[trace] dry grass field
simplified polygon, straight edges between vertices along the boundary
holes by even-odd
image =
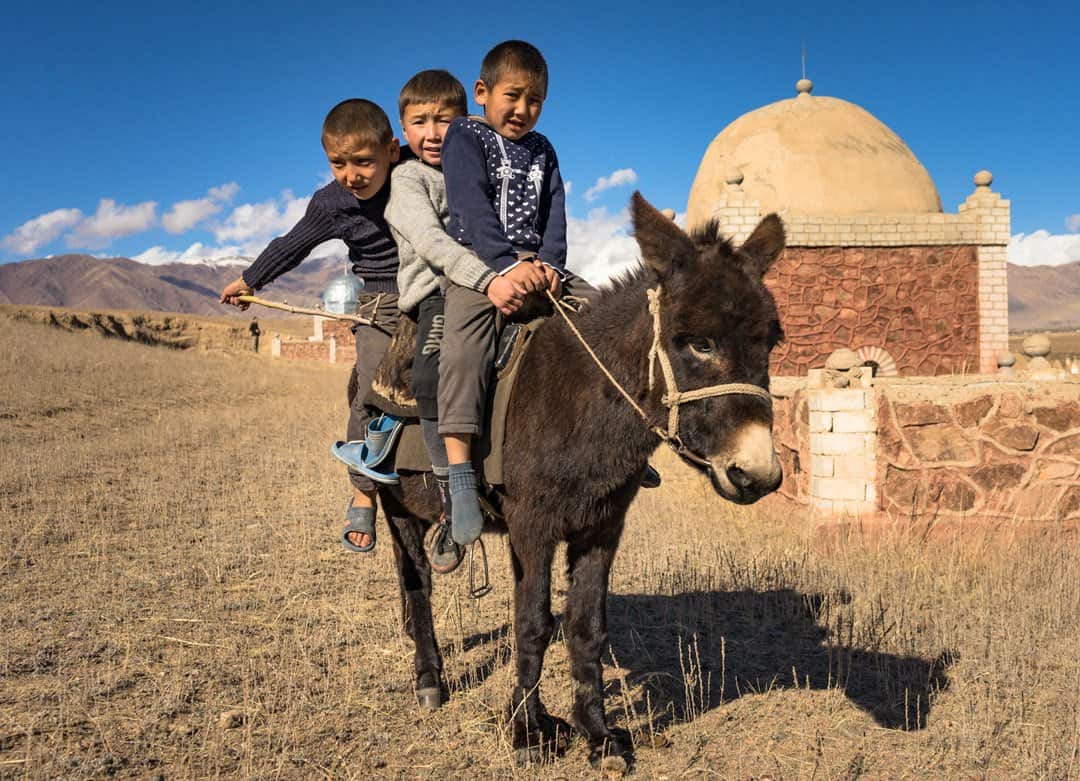
[[[452,700],[438,713],[421,713],[413,703],[411,645],[401,628],[388,534],[372,558],[346,554],[335,539],[347,483],[326,451],[344,426],[344,367],[270,361],[243,354],[165,350],[16,322],[0,325],[0,778],[576,778],[590,775],[580,739],[563,759],[539,769],[516,770],[501,719],[512,675],[508,563],[504,541],[490,538],[495,592],[478,603],[467,600],[462,572],[440,579],[434,602]],[[907,530],[826,533],[774,503],[739,509],[721,502],[689,471],[658,454],[666,484],[636,501],[613,574],[607,682],[609,715],[636,739],[636,776],[645,779],[1080,778],[1080,554],[1075,541],[1006,526],[974,526],[949,536]],[[565,648],[557,629],[541,686],[551,712],[567,716],[571,696]],[[565,580],[556,578],[555,611],[560,612]]]

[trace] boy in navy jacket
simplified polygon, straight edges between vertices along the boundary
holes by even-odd
[[[483,524],[471,454],[472,440],[481,430],[498,334],[496,314],[513,315],[527,294],[549,290],[556,295],[567,293],[589,297],[596,292],[581,279],[566,271],[566,229],[565,192],[555,152],[547,138],[534,131],[547,93],[548,73],[545,59],[533,45],[512,39],[495,46],[485,57],[473,94],[485,116],[460,118],[451,123],[443,140],[442,159],[449,209],[448,234],[472,250],[496,273],[483,293],[449,282],[445,287],[445,328],[439,364],[439,432],[444,438],[449,464],[449,487],[453,505],[452,536],[459,545],[470,544],[480,536]]]

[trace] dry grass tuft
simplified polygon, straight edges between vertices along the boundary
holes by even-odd
[[[0,777],[334,778],[371,777],[579,777],[585,766],[585,747],[575,741],[567,757],[538,771],[516,771],[501,721],[512,673],[511,595],[503,540],[490,541],[495,592],[479,604],[465,600],[463,573],[440,579],[434,604],[453,700],[434,715],[413,705],[411,644],[401,630],[388,534],[374,557],[350,556],[334,542],[347,484],[326,450],[344,427],[344,367],[266,362],[251,356],[178,352],[83,337],[16,322],[0,332]],[[723,503],[695,476],[660,453],[666,486],[638,498],[613,574],[607,679],[609,714],[637,743],[637,774],[642,778],[1080,777],[1080,589],[1080,553],[1070,540],[984,528],[939,540],[897,530],[827,538],[775,502],[742,509]],[[570,695],[565,647],[557,630],[541,688],[553,714],[568,714]],[[556,577],[556,611],[566,581]]]

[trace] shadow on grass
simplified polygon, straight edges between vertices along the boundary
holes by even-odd
[[[642,685],[649,693],[648,704],[642,695],[633,705],[640,714],[652,707],[654,727],[661,729],[676,721],[686,721],[743,696],[775,689],[806,688],[813,690],[837,688],[885,728],[912,730],[925,728],[934,693],[949,688],[947,669],[953,660],[947,653],[933,659],[852,648],[851,640],[828,642],[827,626],[833,626],[837,606],[850,600],[844,595],[829,597],[783,589],[766,591],[690,592],[674,595],[610,594],[608,601],[609,644],[615,660],[626,673],[629,686]],[[494,671],[511,662],[509,624],[465,639],[465,648],[483,648],[482,658],[450,683],[450,692],[480,686]],[[607,675],[609,709],[618,695],[619,680]],[[561,616],[556,616],[555,638],[560,637]],[[839,633],[847,631],[841,622]]]
[[[674,595],[609,595],[608,607],[610,647],[630,686],[641,683],[648,691],[656,722],[662,727],[675,720],[692,718],[744,695],[780,688],[839,689],[885,728],[918,729],[925,727],[933,693],[948,688],[947,668],[953,660],[945,654],[935,660],[852,648],[848,637],[829,643],[826,627],[837,624],[831,617],[837,602],[850,601],[843,597],[832,597],[832,606],[826,596],[781,589],[765,591],[691,592]],[[634,705],[644,713],[645,701]]]

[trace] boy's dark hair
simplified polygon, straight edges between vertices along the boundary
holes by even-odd
[[[355,98],[342,101],[332,108],[325,118],[322,129],[322,138],[324,145],[328,137],[343,138],[355,138],[365,145],[379,145],[389,143],[393,137],[393,131],[388,117],[379,106],[368,100]]]
[[[536,80],[546,92],[548,81],[548,71],[546,62],[538,49],[527,42],[519,40],[508,40],[497,45],[485,55],[481,67],[480,78],[489,89],[494,88],[500,77],[510,70],[523,72]]]
[[[415,104],[434,103],[450,107],[462,115],[467,114],[467,100],[464,87],[452,74],[445,70],[423,70],[408,80],[401,90],[398,101],[399,115],[403,117],[406,107]]]

